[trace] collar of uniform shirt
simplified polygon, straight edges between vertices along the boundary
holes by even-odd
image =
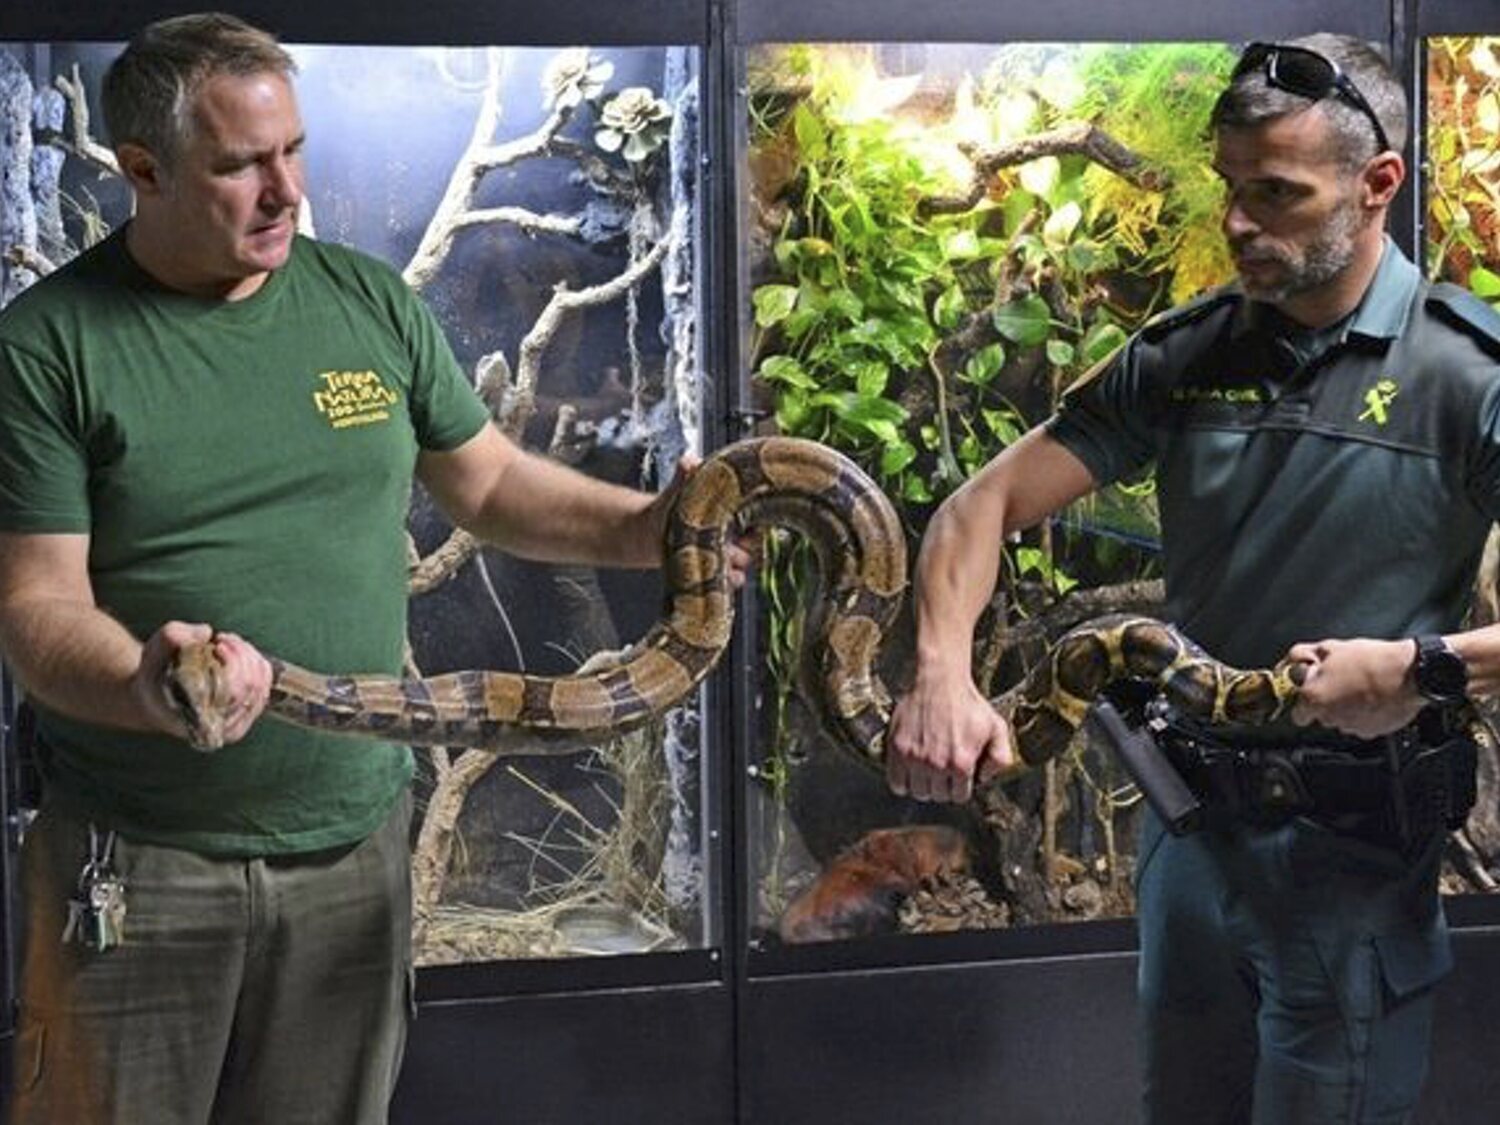
[[[1325,347],[1341,344],[1356,336],[1371,341],[1388,341],[1398,338],[1405,330],[1409,316],[1411,300],[1420,282],[1420,272],[1387,235],[1381,260],[1374,278],[1361,301],[1352,314],[1325,331],[1338,330],[1335,337],[1323,341]],[[1237,342],[1243,336],[1267,332],[1286,337],[1278,322],[1284,320],[1274,309],[1259,302],[1244,300],[1236,316],[1230,339]],[[1315,338],[1323,333],[1314,330]]]

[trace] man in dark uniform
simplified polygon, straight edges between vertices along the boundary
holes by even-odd
[[[1413,1111],[1425,1075],[1433,988],[1452,962],[1435,883],[1444,828],[1472,803],[1472,747],[1449,716],[1466,698],[1493,694],[1500,675],[1500,628],[1458,632],[1487,531],[1500,512],[1500,318],[1460,289],[1429,285],[1384,234],[1386,213],[1405,176],[1406,109],[1402,89],[1378,55],[1356,40],[1325,35],[1247,49],[1214,111],[1215,166],[1227,190],[1223,223],[1240,282],[1159,318],[1068,394],[1057,414],[1001,454],[942,507],[930,526],[918,566],[918,663],[915,684],[894,713],[887,772],[893,789],[925,800],[966,800],[975,781],[1017,767],[1010,731],[971,682],[971,631],[995,584],[1003,540],[1096,488],[1156,466],[1168,618],[1216,657],[1250,668],[1289,656],[1306,666],[1295,726],[1223,731],[1171,730],[1163,749],[1210,809],[1205,830],[1177,837],[1148,816],[1137,864],[1147,1119],[1155,1124],[1401,1122]]]

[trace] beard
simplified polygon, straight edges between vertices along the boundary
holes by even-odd
[[[1258,265],[1273,264],[1279,267],[1271,279],[1258,281],[1247,278],[1242,269],[1240,281],[1245,293],[1254,300],[1275,304],[1318,288],[1333,280],[1349,266],[1355,257],[1355,237],[1362,227],[1363,215],[1355,197],[1350,196],[1339,203],[1324,225],[1305,246],[1274,244],[1257,246],[1252,238],[1230,248],[1236,260],[1248,260]]]

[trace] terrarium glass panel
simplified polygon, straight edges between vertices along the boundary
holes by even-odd
[[[1428,279],[1461,285],[1500,312],[1500,36],[1433,37],[1426,41],[1427,76],[1423,176],[1425,215],[1424,258]],[[1442,887],[1447,893],[1494,893],[1500,889],[1500,818],[1495,748],[1481,745],[1477,800],[1465,826],[1451,835]],[[1471,612],[1472,625],[1486,625],[1500,619],[1496,571],[1500,533],[1493,529],[1483,559]],[[1500,717],[1492,700],[1480,705],[1492,727]]]
[[[772,44],[744,56],[742,332],[753,394],[767,429],[817,438],[853,456],[899,509],[912,555],[934,507],[1003,447],[1049,415],[1063,394],[1153,315],[1233,277],[1220,229],[1223,191],[1211,166],[1208,115],[1234,64],[1236,47],[1215,43],[957,45],[950,44]],[[1143,798],[1112,753],[1080,734],[1060,758],[1012,783],[984,785],[960,808],[893,797],[863,748],[841,746],[818,715],[817,680],[804,663],[818,648],[802,608],[818,595],[815,559],[790,535],[772,541],[762,581],[766,669],[750,785],[751,940],[760,947],[901,932],[1010,927],[1127,915],[1133,911],[1134,842]],[[1014,686],[1062,631],[1108,610],[1159,611],[1156,520],[1150,480],[1095,496],[1005,547],[997,589],[975,635],[975,681],[989,699]],[[1500,307],[1500,38],[1433,39],[1428,43],[1427,268]],[[1487,762],[1475,815],[1452,839],[1442,881],[1445,892],[1494,891],[1500,845]],[[885,634],[880,676],[894,694],[911,679],[910,615]],[[1492,596],[1478,598],[1478,613],[1496,614]]]
[[[293,45],[300,107],[307,131],[305,232],[361,249],[394,265],[437,315],[458,358],[504,430],[532,449],[596,476],[653,491],[665,485],[682,453],[701,449],[699,52],[681,47],[539,49]],[[694,696],[652,726],[594,749],[561,756],[418,748],[417,816],[413,836],[418,964],[691,949],[716,942],[701,807],[705,762],[699,698]],[[656,575],[528,564],[475,546],[452,529],[418,488],[411,507],[410,671],[426,675],[467,668],[562,675],[643,635],[661,611],[663,588]],[[99,127],[98,85],[119,44],[0,44],[1,181],[0,304],[127,220],[130,202]]]
[[[1224,43],[1026,45],[889,44],[770,45],[744,56],[742,331],[753,391],[768,428],[822,440],[853,456],[899,509],[913,553],[933,508],[993,455],[1051,412],[1065,388],[1107,357],[1147,318],[1232,277],[1219,226],[1222,192],[1210,165],[1207,117],[1236,57]],[[1094,919],[1131,914],[1134,835],[1142,798],[1112,757],[1079,739],[1058,761],[1016,782],[982,787],[972,802],[956,807],[896,798],[859,750],[836,745],[807,699],[803,608],[815,594],[817,566],[798,539],[776,537],[762,579],[766,668],[750,788],[752,936],[756,945]],[[1109,491],[1006,547],[999,589],[976,635],[976,681],[989,698],[1010,687],[1063,629],[1111,608],[1149,611],[1160,603],[1154,498],[1149,482]],[[911,678],[910,613],[885,636],[881,678],[895,692]]]
[[[1500,307],[1500,36],[1481,37],[1440,37],[1427,40],[1427,104],[1425,150],[1426,224],[1426,260],[1429,277],[1462,285],[1493,305]]]

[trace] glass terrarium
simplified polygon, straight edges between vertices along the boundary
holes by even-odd
[[[1218,231],[1219,187],[1205,154],[1207,114],[1235,59],[1232,48],[1217,43],[1027,45],[837,44],[760,46],[746,55],[743,279],[750,295],[744,335],[754,394],[780,431],[814,437],[850,453],[897,503],[913,549],[934,507],[999,450],[1049,414],[1068,385],[1110,355],[1149,316],[1228,279],[1232,271]],[[1018,784],[986,787],[962,809],[894,799],[877,773],[830,749],[798,697],[802,599],[814,578],[805,550],[789,539],[774,544],[766,571],[768,668],[751,818],[756,940],[797,942],[896,929],[911,932],[1000,927],[1129,914],[1137,793],[1109,756],[1084,745]],[[1007,548],[1000,586],[978,634],[976,681],[992,697],[1009,687],[1063,629],[1109,608],[1148,609],[1158,598],[1154,497],[1149,484],[1111,489]],[[890,686],[910,682],[909,620],[887,637],[884,677]]]
[[[1425,239],[1422,248],[1428,279],[1458,284],[1500,311],[1500,36],[1435,36],[1426,40],[1426,101],[1423,173]],[[1450,892],[1493,892],[1500,888],[1500,819],[1497,815],[1497,783],[1493,750],[1487,748],[1479,770],[1479,797],[1466,825],[1451,838],[1443,887]],[[1500,540],[1492,529],[1471,612],[1475,626],[1500,620],[1494,567]],[[1498,720],[1492,701],[1482,706],[1492,725]]]
[[[466,48],[290,45],[307,134],[304,232],[390,261],[436,313],[457,356],[504,431],[525,446],[597,476],[648,490],[665,486],[682,453],[700,451],[700,66],[697,48]],[[419,747],[413,853],[418,964],[692,948],[716,942],[702,797],[705,790],[701,703],[695,696],[653,726],[585,753],[553,758]],[[526,564],[481,548],[452,529],[418,488],[410,505],[410,673],[429,675],[467,667],[563,675],[601,650],[618,650],[644,633],[657,616],[663,591],[656,576]],[[0,304],[128,219],[130,199],[98,128],[98,83],[120,44],[0,44],[0,86],[10,142],[0,142],[7,192],[1,218]]]
[[[852,455],[895,502],[914,548],[935,506],[1002,448],[1051,414],[1063,390],[1103,361],[1151,316],[1233,277],[1220,229],[1223,191],[1210,163],[1209,113],[1238,56],[1228,43],[780,44],[751,48],[744,60],[742,207],[742,337],[756,405],[778,430],[824,440]],[[1141,795],[1112,755],[1079,735],[1066,755],[1017,782],[983,787],[965,808],[894,799],[880,776],[832,745],[805,704],[799,667],[805,603],[817,576],[804,548],[791,539],[774,543],[765,575],[767,656],[759,744],[751,761],[751,935],[762,947],[876,933],[1024,926],[1127,915],[1133,911],[1133,852]],[[976,635],[975,680],[990,699],[1014,685],[1063,630],[1106,611],[1160,611],[1154,494],[1149,480],[1108,490],[1006,546],[998,589]],[[1494,39],[1432,48],[1436,175],[1431,259],[1492,300],[1500,296],[1495,219],[1497,90]],[[882,677],[894,692],[910,681],[909,620],[888,635]],[[1450,891],[1493,886],[1480,866],[1448,870]]]
[[[1427,81],[1425,186],[1426,190],[1426,260],[1429,277],[1460,284],[1500,308],[1500,36],[1436,37],[1427,40]]]

